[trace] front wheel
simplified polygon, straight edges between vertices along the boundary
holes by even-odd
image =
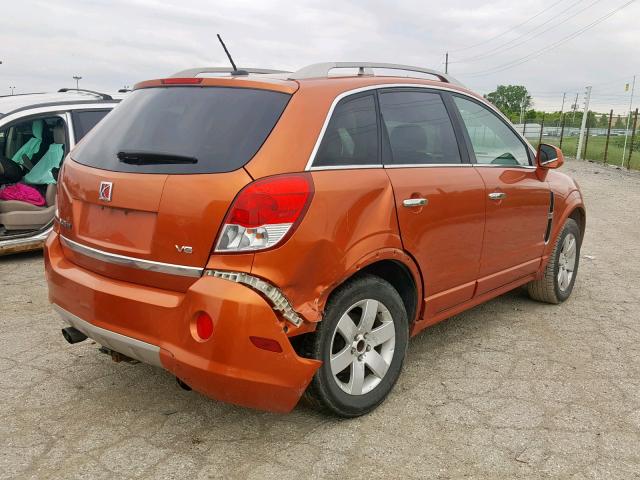
[[[305,397],[313,404],[344,417],[354,417],[362,415],[374,409],[386,398],[399,377],[406,352],[408,340],[408,324],[407,315],[400,295],[388,282],[376,276],[366,275],[350,281],[338,289],[328,302],[323,319],[310,346],[310,356],[324,362],[313,378]]]
[[[544,274],[540,279],[528,283],[528,292],[531,299],[553,304],[558,304],[569,298],[573,289],[578,271],[581,240],[580,230],[576,222],[572,219],[568,219],[557,238],[553,251],[545,269]]]

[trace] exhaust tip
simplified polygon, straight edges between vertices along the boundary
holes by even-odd
[[[88,337],[74,327],[66,327],[61,330],[63,336],[68,343],[73,344],[81,342],[87,339]]]
[[[192,388],[180,379],[177,377],[176,376],[176,380],[179,387],[186,391],[191,391],[192,389]]]

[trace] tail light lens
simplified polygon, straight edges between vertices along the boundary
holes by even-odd
[[[253,182],[244,188],[238,195],[231,206],[220,231],[214,252],[238,252],[262,250],[274,247],[290,236],[306,212],[313,196],[313,184],[310,174],[297,174],[270,177]]]

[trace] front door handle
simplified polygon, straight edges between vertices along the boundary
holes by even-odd
[[[493,192],[488,195],[491,200],[501,200],[505,198],[506,198],[507,194],[504,192]]]
[[[409,208],[423,206],[427,204],[428,200],[425,198],[411,198],[403,200],[403,206]]]

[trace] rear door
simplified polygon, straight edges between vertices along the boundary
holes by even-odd
[[[477,295],[482,294],[537,271],[544,247],[550,200],[548,183],[538,179],[529,148],[505,121],[489,108],[479,102],[462,96],[454,95],[454,102],[457,107],[466,130],[476,168],[486,185],[485,198],[487,216]]]
[[[72,161],[65,164],[59,206],[61,221],[61,232],[65,255],[86,268],[114,278],[166,288],[184,289],[206,264],[219,228],[230,205],[238,191],[252,180],[243,167],[261,147],[286,106],[290,95],[273,91],[243,88],[199,87],[180,86],[135,90],[90,132],[71,154]],[[118,258],[102,256],[83,247],[141,260],[137,268],[129,267]],[[163,272],[173,272],[179,275],[163,276]]]
[[[484,185],[478,172],[470,165],[462,136],[455,131],[443,98],[439,92],[422,89],[384,89],[378,94],[384,129],[388,140],[386,170],[393,186],[403,246],[416,260],[423,274],[427,317],[431,316],[472,298],[479,269],[485,218]]]

